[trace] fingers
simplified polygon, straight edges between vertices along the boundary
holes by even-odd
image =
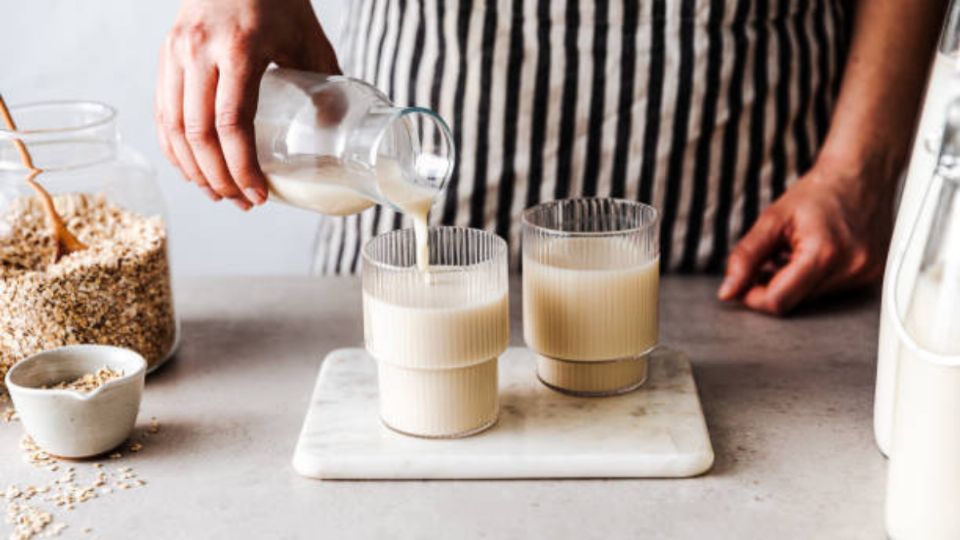
[[[212,189],[220,196],[232,200],[241,210],[247,210],[251,206],[235,183],[225,162],[216,130],[214,105],[217,86],[217,70],[211,65],[206,65],[199,61],[195,60],[190,62],[184,76],[184,124],[186,138],[197,164]]]
[[[842,290],[868,286],[880,280],[883,275],[883,258],[875,256],[866,246],[859,246],[850,249],[844,262],[838,266],[839,270],[834,272],[823,281],[811,295],[816,297],[829,295]]]
[[[163,111],[163,93],[164,79],[163,72],[165,65],[165,53],[161,51],[160,60],[158,66],[157,83],[155,94],[154,112],[155,116],[155,125],[162,152],[170,163],[179,169],[179,163],[175,155],[169,139],[166,134]]]
[[[335,50],[324,32],[321,29],[320,36],[320,58],[317,67],[320,73],[324,73],[338,75],[342,74],[342,70],[339,65]]]
[[[197,165],[185,136],[183,112],[183,92],[184,76],[180,65],[176,60],[170,49],[164,54],[163,73],[163,78],[160,83],[162,87],[161,107],[162,127],[176,163],[185,177],[195,183],[202,189],[214,200],[220,200],[220,196],[211,190],[205,178]]]
[[[729,256],[724,279],[717,293],[719,299],[725,301],[732,300],[740,296],[753,284],[757,281],[760,270],[783,242],[783,227],[781,219],[769,212],[762,215],[750,230],[747,235],[742,238]]]
[[[314,14],[311,18],[314,24],[312,30],[307,34],[316,37],[316,40],[310,40],[305,49],[303,56],[301,56],[297,66],[290,66],[300,69],[321,73],[335,75],[342,75],[342,70],[339,65],[335,50],[319,23]]]
[[[743,303],[749,308],[775,315],[781,315],[794,308],[803,300],[811,296],[830,272],[836,260],[835,249],[831,244],[825,242],[814,243],[798,247],[788,263],[777,272],[767,284],[754,286],[748,290],[743,299]]]
[[[205,190],[212,199],[228,198],[245,210],[268,199],[266,179],[258,164],[253,124],[260,78],[270,61],[325,73],[341,73],[335,52],[315,17],[309,2],[294,4],[285,10],[259,3],[198,3],[182,6],[177,22],[167,39],[162,57],[156,103],[160,144],[166,156],[189,179]],[[337,121],[344,112],[344,104],[334,99],[331,108]]]
[[[280,66],[332,75],[341,75],[342,73],[335,50],[308,3],[305,7],[310,12],[303,17],[308,27],[303,33],[307,38],[297,43],[296,47],[291,50],[292,54],[280,56],[272,59]]]
[[[775,260],[776,255],[787,252],[780,250],[772,253],[766,257],[754,271],[756,275],[765,272],[772,277],[765,283],[754,277],[742,296],[742,303],[751,309],[775,315],[782,315],[792,310],[803,301],[841,290],[867,285],[882,277],[883,263],[868,246],[856,244],[848,232],[834,228],[823,222],[813,223],[802,221],[791,226],[791,230],[782,240],[790,254],[787,261]]]
[[[263,204],[267,199],[266,181],[257,159],[253,120],[258,96],[259,82],[263,69],[246,62],[222,66],[216,91],[215,108],[215,129],[229,173],[238,188],[252,204]]]
[[[235,62],[245,62],[244,55],[224,55],[224,48],[212,45],[206,29],[200,25],[174,30],[168,39],[162,55],[155,107],[161,147],[169,160],[191,181],[195,183],[215,202],[227,197],[243,211],[266,201],[266,185],[257,163],[253,130],[253,117],[256,106],[258,84],[263,68],[258,71],[232,67]],[[220,82],[222,72],[226,81]]]

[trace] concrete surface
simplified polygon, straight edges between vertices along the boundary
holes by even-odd
[[[149,378],[140,425],[156,415],[163,428],[140,452],[106,464],[132,467],[148,485],[78,505],[76,511],[56,510],[57,517],[70,525],[62,537],[137,538],[498,538],[840,539],[881,538],[885,466],[871,439],[871,416],[878,303],[870,297],[823,304],[787,320],[777,320],[714,302],[715,279],[668,277],[663,284],[663,342],[686,352],[692,361],[716,455],[715,467],[705,476],[683,480],[322,482],[299,477],[292,469],[291,458],[320,360],[328,350],[362,343],[359,283],[355,279],[198,278],[179,281],[177,298],[184,325],[184,342],[179,357]],[[19,460],[20,425],[0,423],[0,478],[4,483],[49,480],[51,473],[33,469]],[[520,344],[518,287],[512,288],[513,344]],[[10,525],[0,524],[0,536],[7,535]],[[78,471],[91,469],[90,463],[79,463]]]

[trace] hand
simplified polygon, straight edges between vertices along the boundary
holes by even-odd
[[[162,48],[156,92],[156,119],[162,148],[169,161],[216,202],[227,197],[244,211],[267,200],[267,186],[256,157],[253,121],[257,105],[260,78],[272,61],[281,66],[326,73],[340,73],[335,53],[324,33],[308,0],[184,0],[176,21]]]
[[[718,292],[719,299],[727,301],[739,298],[748,308],[776,315],[783,315],[805,300],[842,290],[864,286],[876,282],[882,276],[892,219],[892,189],[888,189],[890,182],[859,171],[847,173],[836,167],[818,164],[768,208],[734,249],[729,257],[724,280]]]

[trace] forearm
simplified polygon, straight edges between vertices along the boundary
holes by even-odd
[[[945,11],[946,0],[856,0],[851,44],[836,106],[827,138],[818,159],[818,164],[841,169],[839,176],[864,178],[884,185],[878,187],[891,190],[907,158],[927,74]]]

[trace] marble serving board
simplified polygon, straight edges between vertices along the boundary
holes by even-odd
[[[687,477],[702,474],[711,468],[714,455],[689,361],[681,352],[660,348],[651,358],[647,383],[637,391],[614,397],[573,397],[549,389],[537,380],[535,355],[525,348],[511,348],[499,359],[500,416],[497,424],[481,434],[455,440],[429,440],[402,435],[382,426],[378,416],[376,363],[363,349],[342,349],[331,352],[322,363],[293,459],[294,468],[300,475],[323,479],[423,479],[594,478]]]

